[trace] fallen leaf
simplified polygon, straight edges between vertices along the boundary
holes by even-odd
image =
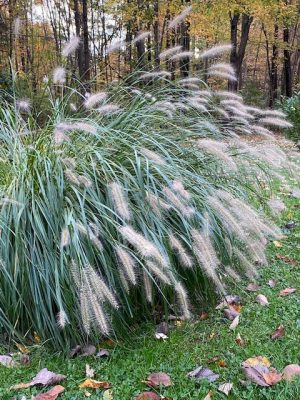
[[[30,358],[28,354],[21,354],[20,359],[20,364],[25,365],[31,364],[30,363]]]
[[[201,380],[205,379],[209,381],[209,382],[213,382],[219,378],[219,375],[214,373],[214,372],[207,368],[202,366],[199,366],[194,370],[190,372],[189,372],[187,376],[194,379]]]
[[[282,374],[277,372],[275,369],[271,369],[269,372],[265,373],[263,373],[263,377],[266,383],[271,386],[276,384],[282,380]]]
[[[88,344],[90,345],[86,345],[81,348],[81,354],[79,354],[83,357],[94,355],[96,352],[96,347],[94,345]]]
[[[259,294],[256,298],[257,301],[263,306],[269,305],[269,303],[267,297],[265,295]]]
[[[267,387],[270,385],[265,381],[263,374],[265,374],[269,372],[269,370],[267,366],[261,365],[257,364],[259,365],[249,366],[243,366],[242,368],[248,380],[249,380],[255,383],[260,386]]]
[[[209,318],[209,314],[205,312],[201,313],[201,315],[199,316],[199,320],[201,321],[206,320]]]
[[[294,267],[297,265],[297,260],[293,259],[288,256],[284,255],[276,254],[276,258],[287,263],[288,263]]]
[[[35,343],[39,344],[41,343],[41,339],[39,335],[38,336],[37,332],[34,331],[33,334],[33,338]]]
[[[103,389],[107,389],[111,388],[111,384],[109,382],[105,381],[99,381],[92,379],[87,379],[79,385],[79,388],[91,388],[95,389],[99,388]]]
[[[161,397],[157,394],[153,392],[144,392],[140,394],[134,399],[137,400],[161,400]]]
[[[271,339],[274,340],[279,338],[285,335],[285,327],[283,325],[279,325],[272,335],[271,334]]]
[[[276,281],[274,279],[270,279],[268,282],[269,287],[274,288],[276,285]]]
[[[222,368],[225,368],[227,365],[225,361],[226,360],[219,360],[218,362],[218,366]]]
[[[160,333],[155,333],[155,338],[158,340],[163,340],[163,341],[169,338],[167,337],[169,336],[164,335],[166,334]]]
[[[76,345],[73,349],[71,349],[69,356],[71,358],[75,357],[77,355],[81,352],[81,347],[80,345]]]
[[[289,381],[291,381],[294,377],[299,376],[300,376],[300,365],[296,364],[289,364],[291,365],[287,365],[283,370],[283,379]]]
[[[245,343],[245,341],[243,339],[240,334],[238,334],[235,340],[237,344],[241,347],[244,347]]]
[[[224,316],[228,319],[232,321],[238,316],[239,316],[239,312],[235,311],[237,310],[227,308],[222,312],[224,312]]]
[[[93,378],[95,374],[95,370],[88,365],[90,364],[86,364],[86,377],[89,378]]]
[[[56,385],[48,391],[44,393],[38,394],[38,395],[33,397],[33,400],[55,400],[65,389],[64,387],[60,385]]]
[[[54,373],[50,371],[46,368],[43,368],[32,380],[31,382],[25,383],[15,384],[17,385],[12,386],[12,389],[21,389],[30,387],[38,385],[41,386],[47,386],[54,385],[60,382],[66,378],[66,376],[59,374]]]
[[[266,357],[262,356],[254,356],[249,358],[242,363],[245,366],[250,366],[261,365],[265,366],[270,367],[271,363],[270,362]]]
[[[240,315],[236,316],[232,322],[229,327],[229,329],[234,330],[236,330],[234,329],[238,326],[239,322],[239,316]]]
[[[219,391],[223,393],[224,393],[227,397],[232,389],[233,385],[232,383],[223,383],[225,384],[221,384],[218,388]]]
[[[101,358],[104,357],[109,357],[110,353],[107,349],[100,349],[100,350],[96,355],[96,356]]]
[[[213,395],[213,392],[211,391],[210,390],[203,400],[211,400]]]
[[[156,331],[156,333],[159,334],[164,334],[166,337],[169,333],[169,324],[166,322],[162,322],[157,326]]]
[[[112,390],[108,389],[110,390],[106,390],[103,395],[102,399],[105,400],[113,400],[113,395]]]
[[[287,288],[285,289],[280,291],[280,296],[287,296],[291,294],[296,292],[296,289],[294,288]]]
[[[30,352],[28,348],[24,345],[22,344],[16,343],[16,346],[21,353],[28,353]]]
[[[207,361],[207,363],[211,364],[209,363],[214,363],[218,361],[219,361],[219,357],[217,356],[216,356],[209,358]]]
[[[87,391],[84,393],[85,397],[91,397],[92,395],[92,393],[91,393]]]
[[[177,327],[181,327],[183,325],[183,321],[179,319],[175,320],[175,326]]]
[[[240,296],[236,295],[227,295],[226,297],[225,295],[225,300],[224,300],[216,306],[216,310],[217,309],[223,310],[221,309],[228,307],[230,305],[236,304],[240,303],[241,299]]]
[[[0,364],[5,366],[8,367],[12,367],[14,364],[13,358],[11,356],[5,355],[0,355]]]
[[[168,387],[173,385],[172,381],[169,375],[163,372],[159,372],[157,373],[153,373],[149,374],[145,382],[148,385],[152,387],[159,387],[161,386]]]
[[[277,241],[273,241],[273,245],[274,244],[276,248],[282,248],[283,246],[281,242]]]
[[[254,292],[258,290],[259,288],[260,290],[260,286],[258,284],[254,283],[250,283],[247,287],[246,289],[249,291]]]
[[[285,224],[285,228],[288,229],[294,229],[297,225],[298,224],[294,221],[289,221]]]

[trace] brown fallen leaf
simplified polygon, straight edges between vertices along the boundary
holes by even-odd
[[[241,347],[244,347],[245,346],[245,342],[244,340],[238,332],[237,338],[236,336],[235,342]]]
[[[269,385],[265,380],[263,376],[263,374],[267,374],[269,371],[268,367],[261,365],[257,364],[259,365],[249,366],[243,366],[242,369],[248,380],[255,383],[260,386],[264,387],[268,387]]]
[[[270,279],[268,282],[269,287],[274,288],[276,285],[276,281],[274,279]]]
[[[296,292],[296,289],[294,288],[287,288],[280,291],[280,296],[287,296],[291,294]]]
[[[239,323],[239,317],[240,319],[239,315],[237,316],[236,316],[232,322],[229,327],[230,330],[235,330]]]
[[[246,289],[249,291],[254,292],[260,289],[260,286],[258,284],[254,283],[250,283],[247,287]]]
[[[223,383],[225,384],[221,384],[218,388],[218,392],[219,391],[223,393],[224,393],[227,397],[232,389],[233,385],[232,383]]]
[[[60,382],[66,378],[66,376],[59,374],[54,373],[50,371],[46,368],[43,368],[32,380],[31,382],[25,383],[15,384],[17,385],[12,386],[12,389],[21,389],[30,387],[38,385],[39,386],[47,386],[54,385]]]
[[[266,296],[262,294],[259,294],[256,298],[257,302],[259,302],[262,306],[266,306],[270,304],[269,303],[268,300]]]
[[[222,359],[218,361],[218,366],[222,368],[228,367],[227,366],[227,365],[225,361],[225,360]]]
[[[91,388],[95,389],[99,388],[103,389],[107,389],[111,388],[111,384],[109,382],[105,381],[99,381],[92,379],[88,378],[90,379],[87,379],[79,385],[79,388],[83,389],[86,388]]]
[[[161,386],[168,387],[173,385],[172,381],[169,375],[163,372],[159,372],[157,373],[153,373],[149,374],[145,382],[148,386],[155,387],[159,387]]]
[[[228,319],[232,321],[238,316],[239,316],[239,312],[235,311],[237,310],[226,308],[228,309],[224,309],[224,316]]]
[[[300,377],[300,365],[296,364],[289,364],[291,365],[287,365],[283,370],[283,379],[289,381],[290,381],[295,377]]]
[[[29,350],[26,346],[22,344],[16,343],[16,346],[20,352],[25,354],[30,352]]]
[[[297,260],[293,259],[288,256],[284,255],[276,254],[276,258],[289,264],[294,267],[297,266]]]
[[[271,339],[274,340],[279,338],[285,335],[285,327],[283,325],[279,325],[276,329],[271,336]]]
[[[209,318],[209,314],[205,312],[201,313],[201,315],[199,316],[199,320],[201,321],[206,320]]]
[[[265,373],[263,373],[263,377],[266,383],[270,386],[274,385],[281,381],[282,379],[282,374],[277,372],[273,367],[269,372]]]
[[[137,400],[159,400],[162,398],[159,395],[153,392],[144,392],[140,394],[134,399]]]
[[[208,380],[209,382],[213,382],[219,378],[219,375],[214,373],[214,372],[207,368],[202,366],[199,366],[194,370],[190,372],[189,372],[187,376],[190,378],[200,380]]]
[[[211,400],[213,395],[213,392],[211,391],[210,390],[203,400]]]
[[[33,400],[55,400],[65,389],[64,387],[60,385],[57,385],[55,386],[45,393],[38,394],[38,395],[33,397]]]

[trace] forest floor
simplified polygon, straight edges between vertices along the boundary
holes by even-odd
[[[169,333],[167,340],[158,340],[154,338],[155,327],[148,326],[135,333],[130,341],[110,345],[110,356],[105,358],[93,356],[70,359],[58,354],[48,353],[44,347],[36,346],[30,351],[30,364],[9,368],[0,365],[0,396],[1,400],[16,399],[30,399],[38,393],[48,390],[35,387],[17,390],[10,389],[11,386],[21,382],[28,382],[44,367],[54,372],[66,375],[66,379],[60,383],[66,388],[58,399],[99,399],[130,400],[142,392],[151,390],[143,381],[153,372],[165,372],[171,377],[173,385],[152,390],[169,400],[206,399],[258,399],[296,400],[300,399],[300,377],[290,382],[283,380],[270,387],[263,387],[247,381],[241,366],[242,362],[253,356],[264,356],[279,373],[289,364],[300,364],[300,200],[292,197],[281,187],[276,194],[284,201],[286,208],[280,218],[281,227],[291,221],[298,221],[296,227],[284,230],[284,238],[279,241],[271,241],[268,252],[269,265],[261,270],[261,274],[256,283],[259,287],[254,291],[247,289],[250,282],[236,283],[231,294],[241,296],[240,322],[234,330],[229,328],[231,321],[225,318],[222,310],[206,310],[207,313],[190,323],[176,323]],[[111,390],[89,389],[80,389],[78,385],[86,379],[86,363],[95,370],[94,380],[111,382]],[[186,375],[200,365],[208,368],[220,376],[215,382],[191,379]],[[233,383],[232,388],[228,397],[218,390],[221,383]],[[259,294],[267,297],[269,305],[261,305],[256,299]],[[293,288],[297,290],[285,297],[279,293],[286,288]],[[270,338],[281,324],[284,328],[277,331],[278,338]],[[41,399],[52,400],[56,397],[37,397]]]

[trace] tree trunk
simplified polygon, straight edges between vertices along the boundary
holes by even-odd
[[[154,37],[154,59],[156,68],[159,68],[160,62],[159,56],[160,50],[159,31],[159,2],[160,1],[156,0],[154,2],[153,9],[154,7],[154,21],[153,25]]]
[[[180,25],[180,32],[181,36],[180,43],[181,46],[183,51],[189,51],[190,49],[190,22],[188,21],[183,21]],[[191,58],[188,57],[180,59],[179,65],[180,73],[181,77],[186,77],[189,75],[190,65],[190,59]],[[186,0],[182,3],[186,6],[190,5],[190,0]]]
[[[82,14],[83,46],[83,63],[84,67],[83,74],[81,78],[85,86],[85,90],[89,90],[90,72],[90,61],[89,40],[88,18],[88,9],[87,0],[81,0],[82,2]]]
[[[285,27],[283,30],[283,39],[285,47],[284,50],[284,94],[288,97],[292,97],[293,93],[292,86],[292,71],[291,60],[291,56],[289,48],[289,36],[290,36],[289,32],[289,28]]]
[[[269,107],[274,107],[275,100],[277,99],[278,95],[278,48],[277,44],[278,38],[278,26],[279,25],[275,24],[274,29],[274,42],[272,48],[272,54],[270,70],[270,92],[269,103]]]

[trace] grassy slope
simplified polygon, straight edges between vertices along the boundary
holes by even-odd
[[[120,343],[114,349],[110,358],[106,360],[92,358],[69,360],[58,355],[48,354],[41,348],[33,350],[31,365],[10,369],[0,366],[0,399],[9,400],[14,396],[20,400],[23,394],[29,399],[31,394],[38,393],[36,389],[14,392],[7,389],[13,384],[28,381],[43,367],[67,375],[67,379],[63,384],[67,389],[60,399],[85,399],[84,392],[78,388],[78,384],[84,379],[86,362],[96,370],[96,379],[110,381],[113,385],[114,400],[124,400],[131,399],[139,392],[147,389],[142,382],[149,372],[166,371],[171,377],[175,385],[168,389],[162,389],[160,393],[173,399],[203,399],[210,389],[214,392],[214,399],[221,399],[226,397],[217,392],[217,386],[224,382],[234,382],[234,387],[228,399],[272,399],[281,400],[300,399],[300,382],[287,383],[282,382],[272,388],[259,388],[253,384],[247,387],[240,385],[239,380],[244,378],[240,368],[241,362],[254,354],[268,356],[274,368],[281,370],[286,365],[292,363],[300,363],[300,352],[299,347],[300,329],[300,224],[287,234],[287,238],[282,241],[283,247],[277,249],[272,242],[269,252],[269,266],[263,270],[258,283],[262,286],[259,292],[268,296],[270,307],[262,307],[254,300],[258,293],[250,293],[245,291],[248,282],[244,282],[244,287],[236,287],[233,292],[241,295],[243,302],[240,324],[234,333],[228,329],[229,321],[224,319],[220,311],[209,310],[209,319],[192,324],[175,328],[170,334],[169,340],[163,343],[153,339],[153,327],[143,329],[143,334],[133,336],[131,343]],[[205,365],[221,375],[215,385],[204,382],[197,384],[187,379],[185,374],[199,365]],[[300,201],[282,196],[288,208],[282,216],[282,223],[292,219],[300,222]],[[275,341],[270,340],[270,335],[280,323],[286,327],[286,336]],[[294,267],[276,258],[277,254],[285,255],[298,260],[298,265]],[[287,287],[296,287],[298,292],[287,297],[279,297],[279,291]],[[227,364],[222,368],[216,363],[208,364],[208,360],[216,356]],[[240,347],[234,342],[238,332],[246,342],[246,347]],[[91,389],[92,395],[89,399],[100,399],[103,392],[96,392]],[[266,284],[270,278],[277,280],[277,286],[272,289]]]

